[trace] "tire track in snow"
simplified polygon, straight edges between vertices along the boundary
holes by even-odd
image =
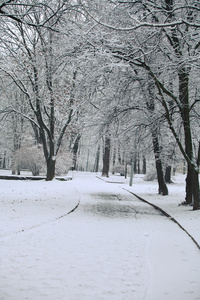
[[[200,251],[200,246],[199,244],[189,232],[173,217],[161,208],[154,204],[149,202],[136,194],[127,189],[120,187],[124,190],[138,198],[141,201],[151,206],[156,210],[157,210],[162,213],[161,214],[165,216],[170,220],[179,226],[181,230],[183,230],[189,237],[197,247]],[[111,181],[105,180],[102,178],[98,176],[95,176],[99,179],[107,183],[123,184],[124,182]]]
[[[151,206],[155,209],[162,213],[162,215],[166,216],[167,218],[179,226],[190,238],[195,244],[200,251],[200,246],[196,240],[194,238],[180,223],[173,217],[161,208],[154,204],[149,202],[136,194],[128,190],[129,189],[121,188],[124,190],[128,192],[136,197],[141,201]]]
[[[80,203],[80,197],[77,204],[77,205],[68,212],[60,216],[56,217],[53,219],[46,221],[39,223],[41,224],[32,225],[32,226],[25,228],[27,229],[22,229],[14,232],[10,232],[6,234],[0,235],[0,238],[2,238],[18,234],[26,232],[33,229],[38,228],[44,225],[52,223],[62,218],[66,217],[77,209]]]

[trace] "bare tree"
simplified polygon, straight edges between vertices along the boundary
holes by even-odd
[[[93,21],[100,25],[106,33],[103,42],[104,49],[107,49],[107,53],[112,53],[114,57],[128,64],[137,72],[138,68],[143,68],[148,75],[153,79],[158,92],[155,100],[162,104],[163,116],[165,118],[181,152],[188,164],[188,172],[186,182],[186,203],[193,203],[193,209],[199,209],[199,189],[198,174],[200,158],[200,154],[199,141],[194,142],[194,131],[192,130],[194,122],[192,116],[194,110],[199,100],[199,92],[193,94],[194,84],[194,70],[199,73],[199,50],[200,46],[199,39],[200,34],[199,3],[195,1],[177,1],[173,0],[159,1],[146,1],[108,1],[107,9],[102,9],[102,2],[97,15],[97,9],[90,10],[85,3],[84,6],[85,10]],[[172,117],[174,113],[178,114],[181,118],[182,122],[182,130],[184,134],[184,144],[180,139],[179,134],[179,130],[177,131],[176,123]],[[154,61],[149,61],[149,57],[154,52]],[[173,92],[169,85],[173,77]]]
[[[76,104],[75,95],[77,72],[75,65],[72,62],[72,56],[77,55],[74,51],[73,44],[70,44],[69,48],[63,47],[63,37],[56,31],[59,27],[58,20],[62,10],[57,8],[57,3],[53,2],[54,6],[44,5],[31,6],[28,16],[31,24],[24,22],[24,20],[17,22],[12,20],[4,25],[5,33],[7,36],[7,40],[3,39],[2,47],[4,50],[4,63],[1,64],[1,71],[10,78],[10,82],[16,86],[25,96],[30,108],[29,114],[24,115],[32,124],[38,128],[42,143],[47,166],[47,180],[52,180],[55,173],[55,169],[56,157],[61,145],[63,138],[73,119],[76,109]],[[24,6],[20,4],[18,9],[21,13],[19,16],[23,15]],[[20,113],[10,105],[10,112]],[[55,8],[55,13],[52,17],[53,8]],[[48,23],[48,28],[43,26]],[[64,54],[64,50],[69,52]],[[46,21],[44,25],[44,23],[44,17]],[[29,25],[35,24],[33,27]]]

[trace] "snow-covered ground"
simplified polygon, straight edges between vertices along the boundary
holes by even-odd
[[[200,211],[192,211],[192,207],[178,206],[184,199],[184,176],[180,175],[173,178],[174,184],[169,185],[170,196],[157,196],[157,182],[144,182],[140,176],[134,176],[133,187],[129,187],[128,181],[119,176],[111,176],[108,180],[99,180],[94,173],[73,173],[73,181],[12,181],[0,180],[0,209],[1,213],[0,230],[0,300],[56,300],[135,300],[195,300],[200,299],[200,251],[187,234],[168,218],[163,216],[155,209],[139,200],[126,190],[129,190],[162,208],[173,217],[200,243],[199,223]],[[78,208],[70,213],[78,204]]]

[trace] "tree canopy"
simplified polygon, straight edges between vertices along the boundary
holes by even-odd
[[[97,142],[101,140],[107,157],[106,164],[116,161],[116,152],[121,157],[122,151],[124,164],[130,164],[134,157],[144,157],[148,152],[149,146],[154,156],[160,194],[167,195],[168,191],[165,181],[165,168],[182,156],[187,165],[186,192],[186,204],[193,204],[194,209],[199,209],[199,185],[198,176],[200,159],[199,120],[200,111],[199,106],[200,92],[199,88],[200,22],[200,5],[198,1],[173,0],[142,1],[137,0],[121,1],[99,0],[89,1],[85,0],[17,1],[8,0],[0,3],[0,20],[1,56],[0,67],[2,88],[4,92],[1,98],[1,111],[4,119],[10,114],[18,114],[30,123],[34,133],[42,144],[47,167],[47,180],[54,178],[56,156],[66,139],[69,150],[77,154],[78,145],[81,135],[90,128],[95,136]],[[17,94],[23,101],[23,106],[16,107],[10,99]],[[109,169],[107,164],[107,174]]]

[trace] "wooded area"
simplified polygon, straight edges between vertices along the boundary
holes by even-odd
[[[170,172],[181,164],[186,166],[186,204],[192,204],[194,210],[198,209],[200,201],[199,182],[200,142],[199,133],[200,111],[200,84],[199,80],[200,62],[200,1],[170,0],[158,0],[154,1],[132,0],[125,1],[97,0],[90,1],[82,0],[43,0],[25,1],[9,0],[0,3],[0,34],[1,38],[0,83],[1,92],[0,111],[1,128],[0,161],[0,168],[11,168],[14,174],[23,169],[30,169],[33,175],[38,175],[43,169],[47,180],[52,180],[56,174],[66,173],[70,168],[89,171],[91,156],[93,160],[93,171],[98,172],[102,161],[102,176],[109,176],[109,171],[127,175],[127,169],[133,167],[135,172],[151,173],[155,169],[157,174],[159,194],[168,195],[167,183],[171,183]],[[154,165],[147,169],[148,163],[154,155]]]

